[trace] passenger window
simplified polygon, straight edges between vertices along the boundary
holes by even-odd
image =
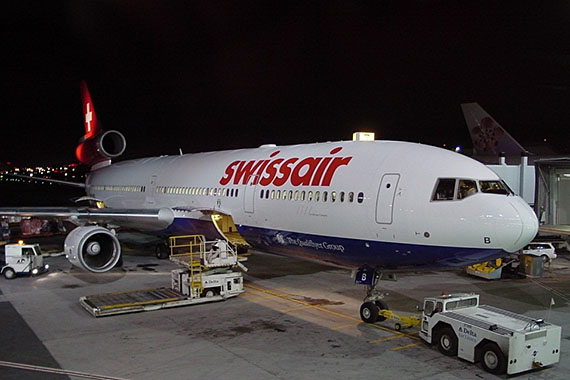
[[[320,197],[320,193],[321,192],[317,191],[315,193],[315,201],[318,202]]]
[[[336,192],[334,191],[332,192],[331,193],[331,202],[334,203],[336,199]]]
[[[288,197],[289,200],[293,200],[293,191],[291,190],[289,190]]]
[[[340,192],[340,202],[344,202],[345,194],[344,192]]]
[[[349,192],[348,196],[348,200],[351,204],[354,200],[354,194],[353,192]]]
[[[276,195],[276,199],[279,200],[281,196],[281,191],[279,190],[277,190]]]
[[[323,191],[323,194],[322,201],[325,202],[327,201],[328,195],[327,191]]]
[[[305,200],[305,195],[306,195],[305,191],[301,191],[301,195],[300,200],[303,201]]]
[[[357,201],[359,204],[363,203],[364,199],[364,194],[363,192],[359,192],[357,197]]]
[[[294,199],[295,201],[299,200],[299,192],[300,191],[296,190],[294,195]]]
[[[270,198],[273,200],[275,197],[275,190],[271,190],[271,194]]]
[[[473,195],[478,191],[477,188],[476,182],[472,180],[463,180],[463,179],[459,181],[458,192],[458,199],[463,199],[469,196]]]
[[[313,197],[313,192],[311,191],[309,191],[307,197],[307,199],[309,202],[312,201]]]
[[[432,201],[454,200],[455,181],[457,180],[453,179],[447,178],[439,179]]]
[[[262,189],[260,193],[260,198],[263,199],[264,197],[264,190]]]

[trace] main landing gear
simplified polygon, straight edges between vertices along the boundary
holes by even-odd
[[[385,294],[379,291],[376,287],[379,280],[382,279],[382,272],[376,271],[375,269],[368,267],[362,267],[357,270],[355,280],[356,284],[366,285],[367,289],[366,295],[360,308],[360,315],[362,320],[367,323],[373,323],[386,320],[386,317],[380,314],[380,310],[389,310],[388,305],[383,300]]]

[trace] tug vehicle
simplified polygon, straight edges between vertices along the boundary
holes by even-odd
[[[483,368],[492,374],[513,374],[554,364],[560,361],[561,327],[550,324],[541,319],[536,319],[486,305],[479,305],[479,294],[451,294],[425,299],[420,330],[420,337],[429,343],[436,344],[440,352],[448,356],[455,356],[473,363],[480,361]]]
[[[45,272],[49,269],[49,265],[43,263],[43,259],[39,244],[26,244],[22,241],[20,241],[16,244],[7,244],[4,246],[5,252],[5,264],[1,269],[1,274],[3,274],[6,279],[13,279],[20,275],[37,275]]]

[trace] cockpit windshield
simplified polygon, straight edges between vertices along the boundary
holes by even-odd
[[[512,195],[514,194],[505,182],[498,180],[494,180],[486,181],[482,180],[478,181],[470,179],[444,178],[439,178],[436,185],[432,198],[432,201],[438,201],[461,200],[471,196],[479,192],[486,193],[508,195]]]
[[[508,186],[502,181],[498,181],[479,181],[479,185],[482,193],[487,193],[507,195],[511,195],[513,193]]]

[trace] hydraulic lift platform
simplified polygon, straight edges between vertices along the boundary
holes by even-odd
[[[242,273],[231,271],[235,267],[247,270],[240,262],[236,252],[226,240],[219,240],[206,242],[204,236],[200,235],[170,237],[171,254],[170,259],[183,267],[171,271],[171,288],[157,288],[98,294],[80,297],[79,302],[89,313],[96,317],[161,309],[223,300],[239,295],[244,291]]]

